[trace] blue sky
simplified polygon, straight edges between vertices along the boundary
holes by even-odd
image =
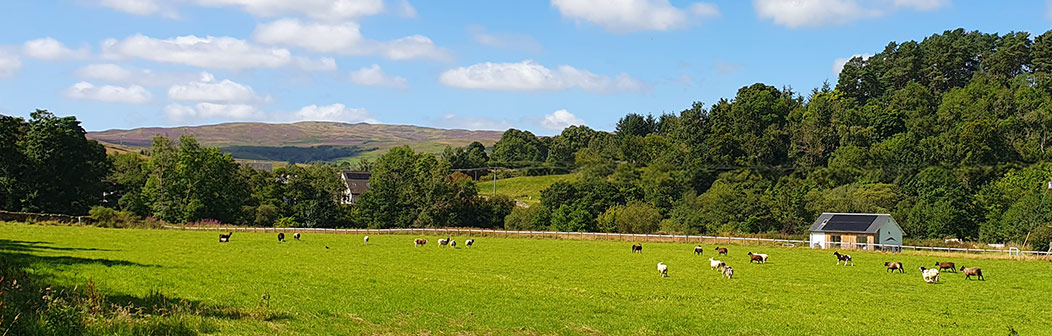
[[[285,122],[315,120],[423,125],[433,127],[501,130],[513,127],[550,135],[573,123],[609,131],[625,113],[659,114],[681,111],[697,100],[709,105],[722,97],[732,97],[738,88],[758,82],[807,93],[827,80],[836,83],[835,61],[880,51],[890,41],[919,40],[934,33],[956,28],[1001,33],[1024,30],[1039,35],[1052,27],[1052,1],[874,0],[768,0],[703,2],[667,0],[439,1],[409,0],[46,0],[0,2],[0,114],[26,116],[37,107],[80,118],[87,130],[208,124],[232,121]]]

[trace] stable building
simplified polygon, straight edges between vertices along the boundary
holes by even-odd
[[[812,248],[857,249],[899,251],[902,245],[903,230],[890,214],[836,213],[823,213],[816,220],[810,228],[810,244]]]

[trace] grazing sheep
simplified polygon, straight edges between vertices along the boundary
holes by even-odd
[[[918,268],[922,271],[922,275],[925,282],[930,283],[937,283],[940,275],[940,271],[936,269],[927,269],[923,267]]]
[[[897,270],[901,273],[904,273],[904,268],[901,262],[885,262],[884,264],[887,268],[887,272],[893,272]]]
[[[642,252],[642,248],[641,244],[635,244],[633,245],[632,246],[632,252],[634,253],[638,252],[640,253]]]
[[[416,247],[423,246],[427,243],[427,240],[421,239],[415,239],[414,243]]]
[[[657,269],[661,277],[667,277],[668,275],[668,269],[667,265],[662,263],[663,262],[659,262],[657,265]]]
[[[438,242],[440,246],[444,246],[448,245],[450,239],[448,238],[442,238],[444,239],[439,239]]]
[[[285,234],[283,233],[279,233],[277,237],[279,242],[284,242],[285,240]]]
[[[475,239],[469,239],[465,241],[465,245],[466,247],[470,247],[473,246],[474,240]]]
[[[296,234],[295,232],[293,236],[295,240],[300,240],[301,236],[301,235],[298,231]]]
[[[940,272],[941,271],[946,271],[944,270],[949,269],[955,273],[957,272],[957,270],[954,263],[952,262],[935,262],[935,266],[939,267]]]
[[[733,272],[734,274],[733,268],[729,266],[724,266],[722,269],[722,273],[725,278],[730,279],[733,277]]]
[[[364,236],[364,243],[367,244],[368,244],[369,240],[369,236]]]
[[[981,269],[979,268],[971,267],[973,268],[967,268],[962,265],[960,269],[960,271],[964,272],[966,276],[966,279],[970,280],[971,275],[972,276],[977,276],[979,280],[981,280],[985,281],[984,277],[983,277]]]
[[[725,263],[724,262],[719,260],[715,260],[711,258],[709,258],[710,264],[710,268],[714,270],[715,270],[724,266],[725,266]]]
[[[224,243],[224,242],[228,242],[232,234],[232,232],[225,234],[219,234],[219,242]]]
[[[756,253],[748,252],[748,254],[750,257],[750,264],[754,261],[765,264],[767,259],[768,259],[768,255],[766,254],[760,254]]]
[[[457,243],[456,242],[455,240],[450,240],[449,245],[450,247],[455,248]]]
[[[718,255],[727,255],[728,251],[727,248],[724,248],[716,247],[715,250],[718,251]]]
[[[841,254],[837,251],[835,251],[834,254],[837,258],[837,265],[841,264],[839,263],[844,261],[844,265],[847,266],[850,261],[852,267],[854,265],[853,261],[851,256],[846,254]]]
[[[702,246],[699,245],[694,248],[694,253],[695,255],[699,255],[703,254],[703,250],[704,250]]]

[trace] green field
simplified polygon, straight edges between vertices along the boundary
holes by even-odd
[[[574,174],[561,174],[563,175],[529,176],[517,177],[502,179],[498,179],[496,183],[496,190],[497,194],[504,195],[531,205],[539,204],[541,191],[556,182],[563,181],[571,181],[577,176]],[[492,194],[494,185],[492,181],[482,177],[478,183],[479,194],[484,195]]]
[[[924,284],[916,267],[948,258],[918,255],[853,252],[857,267],[835,266],[832,251],[760,246],[729,246],[731,255],[721,258],[736,269],[735,279],[725,280],[709,269],[707,258],[714,255],[709,243],[703,256],[693,256],[691,243],[644,243],[643,254],[630,254],[629,242],[479,237],[474,248],[439,248],[433,236],[426,247],[415,248],[407,235],[374,235],[367,246],[360,235],[305,234],[303,240],[279,243],[272,234],[234,233],[230,243],[218,244],[216,232],[168,231],[0,224],[0,251],[5,263],[19,263],[34,279],[67,289],[94,281],[108,303],[123,305],[130,303],[149,304],[151,296],[185,300],[212,313],[202,314],[209,333],[258,335],[343,334],[557,334],[876,335],[1008,335],[1011,327],[1021,335],[1050,334],[1051,325],[1052,262],[953,257],[958,264],[982,267],[988,281],[966,281],[963,274],[943,274],[941,284]],[[908,266],[907,274],[885,274],[883,261],[902,261]],[[747,251],[771,254],[768,265],[747,264]],[[660,278],[654,267],[659,260],[669,265],[670,278]],[[453,237],[463,245],[464,237]]]

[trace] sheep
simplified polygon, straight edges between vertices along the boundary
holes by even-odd
[[[638,252],[640,253],[642,252],[642,248],[641,244],[635,244],[633,245],[632,246],[632,252],[634,253]]]
[[[473,246],[474,240],[475,239],[469,239],[465,241],[465,245],[466,247],[470,247]]]
[[[657,265],[657,269],[661,277],[667,277],[668,275],[668,269],[667,265],[662,263],[663,262],[659,262]]]
[[[887,272],[893,272],[897,270],[901,273],[904,273],[904,268],[901,262],[885,262],[884,264],[887,268]]]
[[[718,255],[727,255],[728,251],[727,248],[724,248],[716,247],[715,250],[718,251]]]
[[[703,250],[704,250],[702,246],[699,245],[694,248],[694,253],[695,255],[699,255],[703,254]]]
[[[715,260],[711,258],[709,258],[710,264],[710,268],[714,270],[716,270],[717,268],[721,268],[726,265],[725,264],[724,262],[719,260]]]
[[[457,244],[455,240],[450,240],[449,245],[450,247],[455,248],[456,248],[456,244]]]
[[[960,269],[959,270],[964,272],[966,276],[966,279],[969,280],[971,276],[976,276],[980,280],[985,281],[985,279],[982,274],[982,272],[980,268],[973,267],[971,268],[967,268],[962,265]]]
[[[295,232],[293,236],[295,240],[300,240],[301,236],[302,235],[298,232]]]
[[[364,236],[364,243],[367,244],[368,244],[369,240],[369,236]]]
[[[439,246],[445,246],[448,244],[449,240],[449,238],[442,238],[444,239],[439,239],[438,242]]]
[[[224,242],[228,242],[232,234],[232,232],[225,234],[220,233],[219,236],[219,242],[224,243]]]
[[[732,267],[728,266],[724,266],[722,269],[722,273],[724,277],[728,279],[732,279],[733,275],[734,272]]]
[[[279,233],[277,237],[278,241],[280,242],[284,242],[285,240],[285,234],[283,233]]]
[[[949,269],[955,273],[957,272],[957,270],[954,263],[952,262],[935,262],[935,266],[939,267],[939,270],[942,271]]]
[[[423,246],[427,243],[427,240],[421,239],[415,239],[414,244],[416,247]]]
[[[748,252],[748,254],[750,257],[750,264],[754,261],[765,264],[767,259],[768,259],[768,255],[766,254],[760,254],[756,253]]]
[[[922,275],[925,282],[930,283],[937,283],[940,273],[940,271],[936,269],[927,269],[923,267],[918,268],[922,271]]]
[[[841,254],[837,251],[835,251],[834,254],[837,258],[837,265],[838,265],[843,261],[845,266],[848,266],[849,261],[850,262],[852,267],[854,264],[851,256],[846,254]]]

